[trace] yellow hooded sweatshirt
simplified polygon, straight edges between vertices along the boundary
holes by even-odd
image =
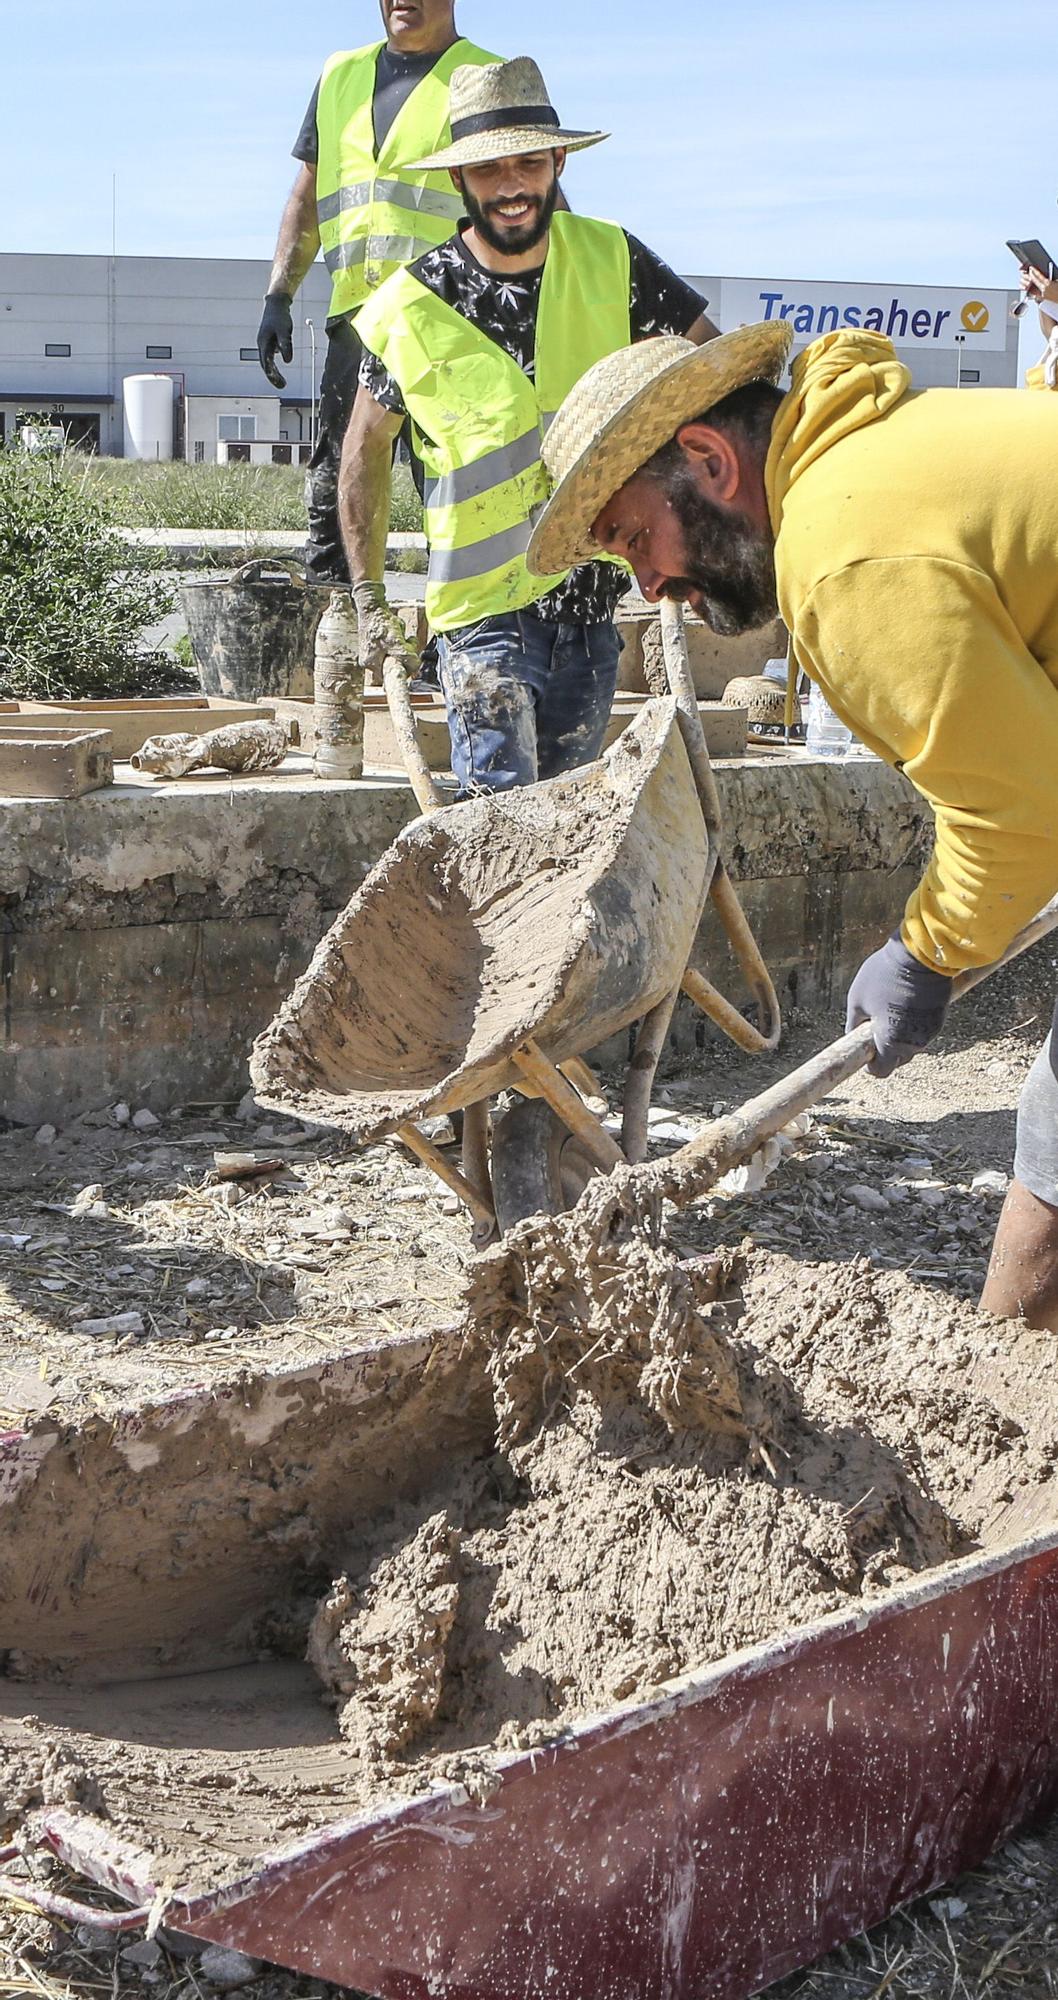
[[[947,974],[995,960],[1021,926],[1058,892],[1058,400],[1007,390],[910,390],[910,375],[885,337],[848,331],[825,336],[797,357],[790,391],[778,410],[764,478],[776,544],[778,599],[798,660],[853,732],[883,759],[901,768],[934,808],[937,838],[931,863],[906,907],[901,936],[915,958]]]

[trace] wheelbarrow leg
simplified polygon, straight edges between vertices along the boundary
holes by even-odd
[[[476,1216],[473,1231],[474,1248],[483,1248],[496,1232],[495,1202],[489,1165],[489,1140],[490,1106],[486,1098],[464,1108],[462,1151],[463,1177],[489,1210],[489,1217]]]
[[[487,1225],[490,1230],[495,1227],[495,1215],[491,1200],[486,1198],[446,1159],[441,1151],[410,1123],[400,1126],[397,1135],[401,1141],[423,1164],[427,1166],[462,1200],[473,1216],[476,1223]]]
[[[565,1126],[580,1142],[584,1150],[604,1173],[610,1172],[614,1166],[626,1163],[624,1153],[588,1107],[573,1086],[560,1071],[543,1053],[530,1037],[514,1053],[513,1061],[521,1073],[550,1105]]]

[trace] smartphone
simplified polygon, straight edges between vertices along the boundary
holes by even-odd
[[[1038,240],[1028,240],[1024,241],[1008,240],[1007,245],[1020,265],[1032,267],[1051,279],[1056,276],[1056,268],[1053,260]]]

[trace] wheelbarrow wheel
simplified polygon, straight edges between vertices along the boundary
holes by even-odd
[[[494,1126],[492,1149],[492,1177],[497,1220],[502,1233],[530,1214],[558,1214],[573,1206],[597,1168],[544,1099],[519,1100]]]

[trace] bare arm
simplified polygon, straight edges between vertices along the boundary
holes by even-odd
[[[696,345],[701,345],[719,336],[720,330],[703,311],[688,330],[686,338]]]
[[[338,489],[339,521],[352,581],[381,580],[384,576],[386,539],[389,521],[393,446],[404,419],[381,406],[362,385],[358,391],[343,446]]]
[[[293,298],[317,255],[320,245],[316,198],[316,167],[302,162],[282,215],[274,260],[268,286],[269,293],[278,293]]]

